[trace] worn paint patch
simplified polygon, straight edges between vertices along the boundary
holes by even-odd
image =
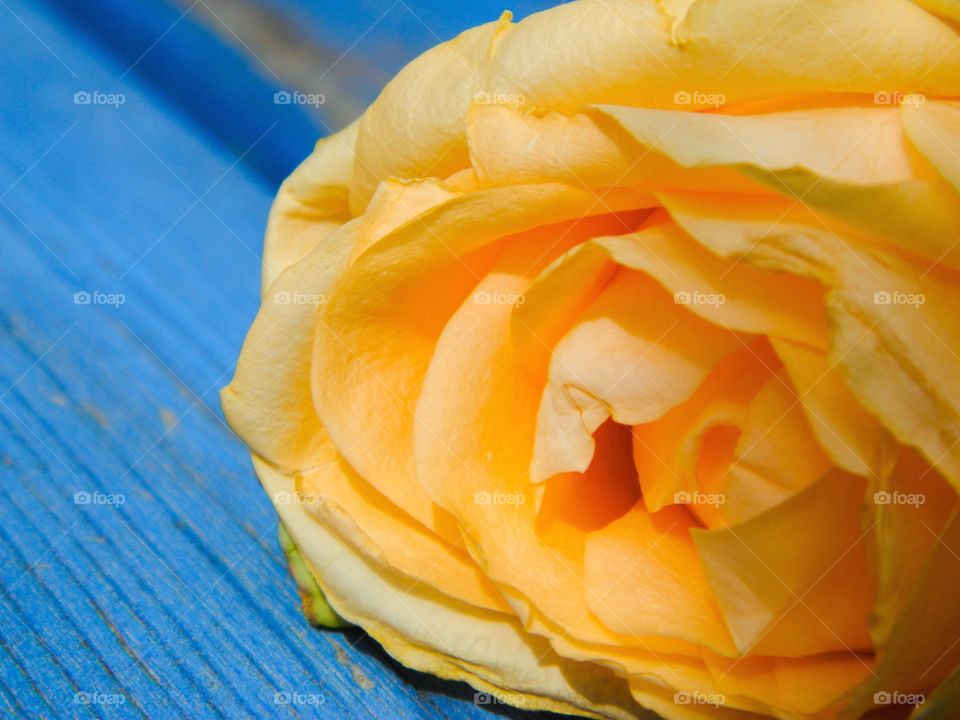
[[[337,642],[331,641],[330,642],[334,649],[337,661],[350,671],[353,680],[362,690],[369,690],[375,687],[375,683],[365,674],[361,668],[350,660],[345,650]]]
[[[179,419],[173,411],[165,407],[160,407],[158,412],[165,431],[169,431],[178,423]]]
[[[105,429],[109,426],[109,422],[101,410],[94,405],[86,403],[82,405],[83,410],[101,427]]]

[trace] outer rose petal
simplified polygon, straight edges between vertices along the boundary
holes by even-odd
[[[315,463],[325,442],[325,436],[314,409],[309,383],[310,366],[313,350],[313,335],[320,309],[336,276],[346,264],[355,239],[358,222],[353,221],[333,233],[279,278],[264,297],[261,308],[245,341],[233,380],[221,393],[221,400],[226,418],[239,437],[256,453],[268,461],[289,471],[310,467]]]
[[[371,562],[377,563],[409,578],[409,586],[414,587],[422,583],[451,597],[485,609],[507,611],[509,606],[462,548],[452,546],[424,528],[381,496],[347,465],[328,441],[314,468],[295,475],[296,499],[319,521],[335,530],[338,536]]]
[[[644,148],[654,147],[683,167],[736,167],[779,192],[799,199],[812,210],[819,210],[868,234],[953,268],[960,268],[960,247],[952,242],[960,233],[960,197],[937,176],[932,177],[923,167],[915,168],[895,109],[854,108],[742,117],[603,106],[598,110],[617,121]],[[890,212],[879,216],[875,207],[883,206]],[[781,141],[785,134],[793,138],[789,144]]]
[[[347,184],[352,174],[358,124],[354,123],[342,131],[318,141],[314,151],[281,186],[270,212],[264,246],[262,288],[264,297],[273,283],[283,271],[305,256],[327,236],[351,217],[348,209]]]
[[[625,719],[642,718],[645,714],[625,692],[622,682],[596,666],[567,661],[551,653],[547,644],[522,632],[514,617],[483,611],[445,597],[441,599],[424,584],[415,588],[385,572],[376,572],[331,530],[312,520],[301,505],[285,501],[297,493],[293,478],[276,471],[254,456],[255,470],[268,493],[273,497],[279,514],[316,574],[323,578],[323,591],[339,615],[363,627],[403,664],[449,679],[464,680],[488,692],[521,693],[524,699],[514,698],[515,704],[530,708]],[[463,617],[471,618],[471,632],[463,633]],[[525,687],[516,686],[519,678]]]

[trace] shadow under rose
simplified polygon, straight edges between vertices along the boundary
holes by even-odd
[[[429,700],[431,695],[441,695],[477,705],[493,715],[516,720],[559,720],[572,716],[543,711],[527,711],[500,702],[487,693],[480,693],[468,684],[464,682],[445,680],[404,667],[394,659],[372,638],[359,627],[341,630],[316,629],[316,631],[330,633],[332,642],[338,642],[337,638],[350,647],[370,657],[391,671],[395,675],[415,688]]]

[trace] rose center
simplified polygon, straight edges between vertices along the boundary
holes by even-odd
[[[571,472],[559,474],[547,479],[536,527],[543,537],[560,526],[571,526],[585,532],[590,532],[604,527],[626,514],[641,497],[639,481],[633,461],[631,428],[608,420],[593,433],[596,446],[590,466],[582,473]]]

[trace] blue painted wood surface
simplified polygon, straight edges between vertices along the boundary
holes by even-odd
[[[230,71],[230,86],[213,89],[220,101],[275,89],[224,48],[186,17],[171,31],[161,23],[147,33],[150,12],[166,17],[157,3],[92,3],[118,9],[118,26],[147,44],[137,52],[133,38],[103,39],[77,9],[62,14],[56,5],[3,0],[0,9],[0,131],[4,140],[0,166],[0,716],[32,718],[146,718],[207,717],[490,718],[464,686],[441,685],[397,667],[362,632],[316,632],[304,622],[276,540],[276,517],[253,476],[245,450],[223,423],[216,392],[229,379],[244,334],[256,310],[262,229],[276,178],[303,149],[307,120],[280,116],[266,103],[223,130],[223,107],[190,108],[194,90],[169,87],[169,81],[187,71],[142,57],[135,70],[129,67],[163,33],[172,44],[161,57],[219,58]],[[74,94],[114,93],[113,104],[75,104]],[[210,88],[227,80],[210,68]]]
[[[316,43],[333,50],[335,63],[360,58],[363,64],[354,73],[356,81],[352,87],[367,103],[374,98],[381,84],[405,64],[421,53],[440,42],[451,39],[468,27],[498,20],[504,10],[511,10],[515,20],[559,4],[556,0],[476,0],[459,2],[448,0],[362,0],[358,2],[332,3],[327,0],[259,0],[289,20]]]

